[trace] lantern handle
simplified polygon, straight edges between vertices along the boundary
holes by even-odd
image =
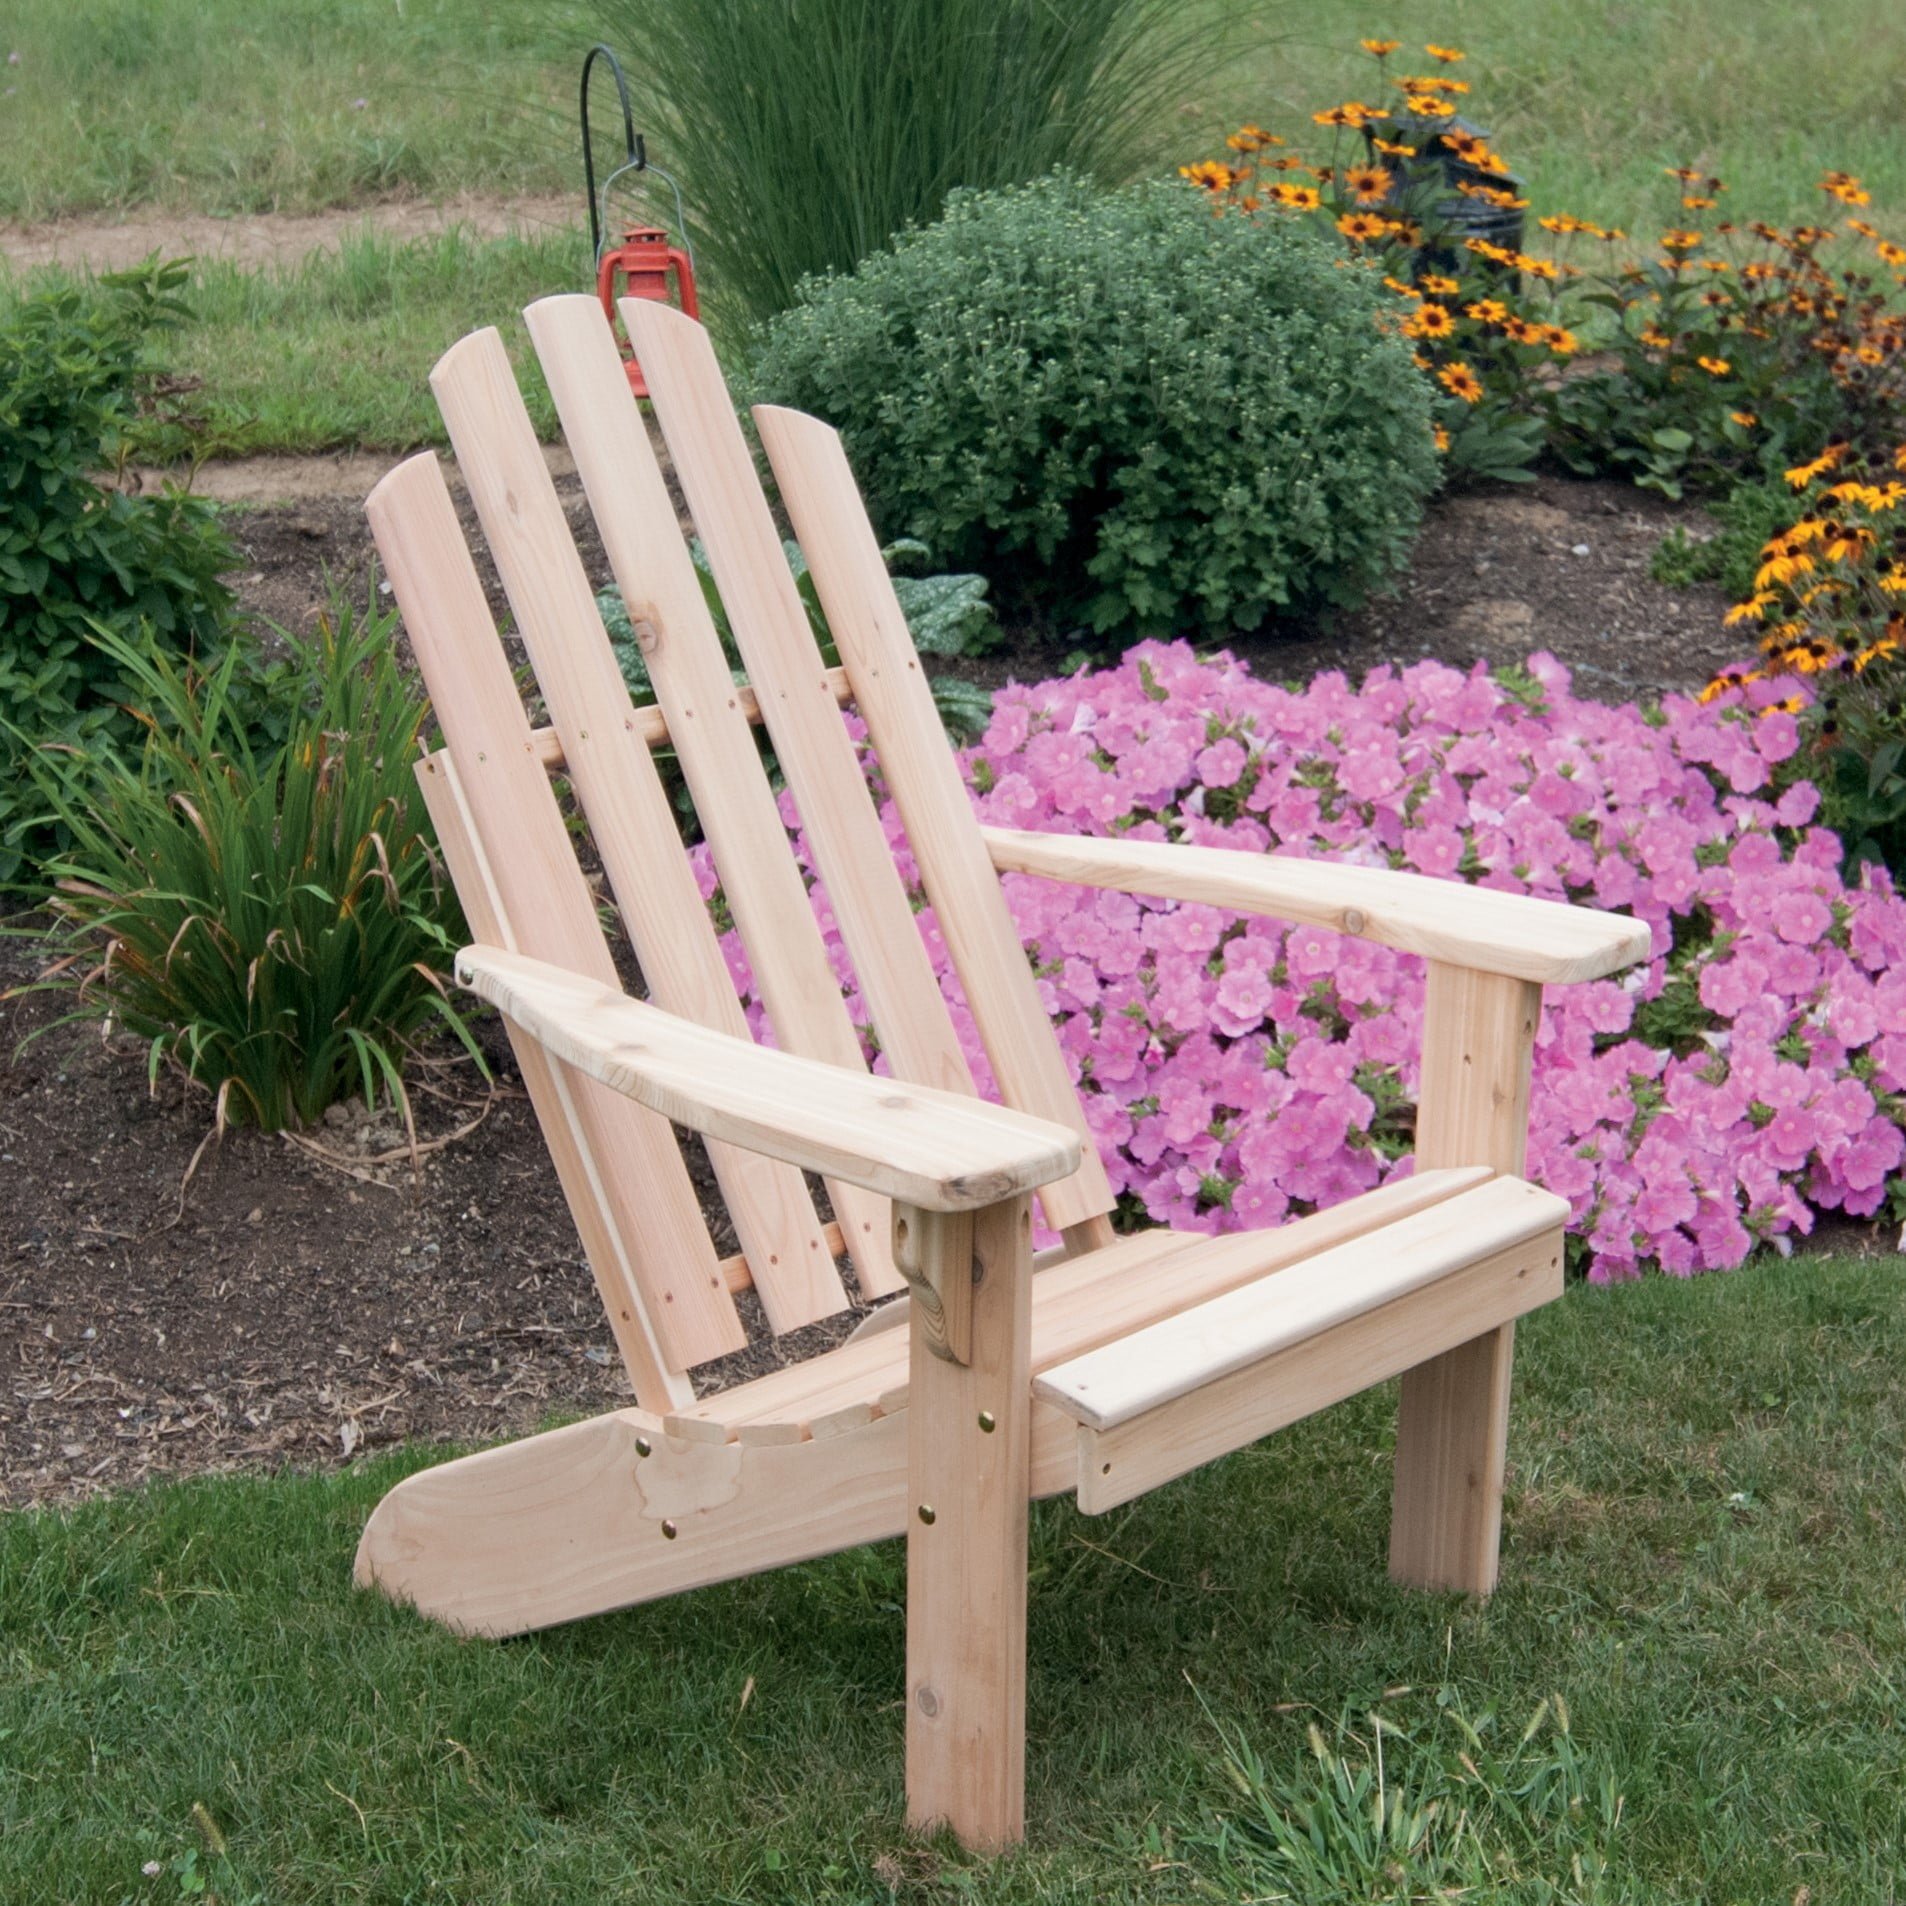
[[[580,87],[580,113],[586,188],[591,226],[592,255],[598,262],[601,256],[607,197],[610,186],[626,172],[647,169],[645,140],[634,129],[631,99],[623,68],[611,47],[599,42],[590,48],[583,64]],[[607,60],[617,88],[624,129],[625,160],[604,181],[599,195],[596,187],[589,114],[591,70],[598,56]]]

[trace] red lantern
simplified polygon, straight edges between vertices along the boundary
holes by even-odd
[[[621,244],[602,253],[597,278],[598,297],[613,328],[616,323],[616,298],[623,296],[676,304],[688,317],[698,317],[699,309],[692,260],[684,250],[672,244],[662,228],[643,226],[626,228]],[[640,399],[648,395],[646,384],[632,350],[625,355],[625,369],[634,395]]]

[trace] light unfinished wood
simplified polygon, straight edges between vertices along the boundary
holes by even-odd
[[[1103,1430],[1081,1422],[1076,1455],[1078,1505],[1086,1514],[1099,1514],[1411,1367],[1427,1356],[1450,1348],[1562,1295],[1562,1232],[1556,1230],[1464,1265],[1437,1282],[1418,1286],[1375,1308],[1342,1317],[1329,1328]]]
[[[961,1212],[1030,1190],[1075,1168],[1079,1143],[1071,1131],[974,1098],[826,1066],[698,1026],[572,971],[495,948],[468,947],[456,956],[456,977],[565,1062],[679,1125],[931,1210]]]
[[[906,1784],[909,1823],[921,1829],[944,1823],[968,1846],[997,1849],[1024,1836],[1027,1556],[1031,1439],[1029,1380],[1032,1214],[1023,1196],[978,1211],[964,1237],[945,1240],[955,1249],[964,1243],[971,1268],[968,1358],[950,1359],[916,1287],[909,1346]],[[922,1237],[949,1230],[934,1214],[896,1205],[896,1220]],[[962,1267],[946,1262],[948,1281]]]
[[[692,1402],[692,1388],[679,1367],[673,1367],[651,1327],[632,1266],[622,1248],[619,1211],[589,1147],[588,1134],[574,1100],[575,1080],[531,1038],[505,1022],[514,1058],[542,1132],[633,1389],[644,1406],[658,1410]],[[447,749],[415,764],[416,778],[470,929],[499,942],[510,938],[496,882],[483,856]]]
[[[1084,1225],[1110,1211],[1114,1200],[998,879],[975,825],[970,800],[838,435],[814,417],[765,405],[752,413],[822,604],[858,709],[867,728],[1005,1102],[1041,1117],[1073,1125],[1087,1145],[1079,1174],[1040,1193],[1047,1221],[1056,1229]]]
[[[970,1093],[973,1082],[867,787],[864,771],[824,682],[824,666],[707,335],[698,323],[653,301],[624,300],[622,310],[676,469],[815,860],[885,1055],[895,1075],[918,1084]]]
[[[650,749],[673,747],[676,739],[659,704],[644,704],[634,708],[632,732]],[[545,726],[531,731],[539,761],[551,772],[560,772],[565,764],[561,737],[554,728]],[[763,716],[751,686],[737,682],[733,689],[740,713],[750,725],[760,725]],[[851,702],[852,692],[843,670],[837,667],[826,671],[825,680],[836,702],[844,706]]]
[[[1083,1354],[1188,1306],[1285,1271],[1310,1257],[1388,1225],[1404,1222],[1489,1179],[1484,1168],[1423,1173],[1399,1180],[1323,1211],[1269,1230],[1214,1236],[1175,1234],[1162,1228],[1124,1237],[1100,1254],[1057,1262],[1034,1277],[1032,1358],[1035,1371]],[[825,1357],[770,1373],[740,1389],[699,1400],[684,1414],[733,1426],[750,1420],[807,1420],[872,1396],[886,1408],[905,1407],[907,1355],[903,1336],[886,1330],[851,1339]]]
[[[635,714],[500,335],[491,327],[464,338],[438,361],[430,381],[551,718],[563,741],[566,772],[576,788],[651,998],[667,1012],[745,1040],[751,1035],[650,751],[634,732]],[[707,1152],[771,1326],[787,1331],[845,1309],[847,1301],[808,1191],[798,1171],[711,1137]]]
[[[1452,965],[1534,982],[1571,982],[1603,977],[1649,957],[1652,937],[1645,921],[1412,873],[1212,847],[984,828],[983,836],[996,868],[1076,884],[1186,901],[1315,925]]]
[[[754,687],[732,682],[654,452],[592,300],[555,299],[531,308],[530,326],[659,697],[655,711],[632,708],[495,334],[453,349],[434,381],[552,713],[553,733],[530,732],[442,486],[399,471],[372,502],[448,737],[419,773],[481,943],[459,956],[459,977],[502,1008],[643,1406],[408,1478],[379,1505],[359,1549],[358,1576],[469,1632],[517,1632],[905,1531],[909,1539],[907,1714],[909,1818],[994,1848],[1023,1832],[1027,1500],[1070,1487],[1096,1512],[1401,1371],[1393,1571],[1402,1579],[1482,1590],[1494,1580],[1514,1317],[1560,1290],[1563,1203],[1519,1180],[1539,982],[1600,975],[1648,950],[1638,924],[1379,870],[1154,844],[1023,835],[977,827],[836,435],[772,408],[757,415],[844,661],[824,668],[706,338],[691,321],[646,304],[624,309]],[[1269,1234],[1114,1236],[1110,1192],[1004,903],[1004,870],[1307,920],[1430,957],[1417,1175]],[[867,1292],[912,1285],[904,1303],[821,1358],[696,1402],[681,1372],[738,1328],[731,1292],[755,1284],[779,1326],[842,1303],[827,1257],[847,1243]],[[978,1101],[839,706],[858,704],[1011,1110]],[[676,748],[779,1048],[753,1044],[673,829],[649,750]],[[657,1003],[622,996],[550,788],[552,771],[575,783]],[[821,932],[758,756],[751,720],[767,724],[855,973]],[[666,1120],[706,1137],[745,1248],[715,1263]],[[857,983],[894,1078],[871,1077],[842,993]],[[1064,1239],[1034,1282],[1029,1202],[1036,1194]],[[820,1226],[797,1173],[823,1172],[841,1224]]]
[[[896,1205],[894,1212],[894,1260],[911,1287],[907,1323],[923,1336],[935,1355],[963,1365],[971,1360],[973,1301],[976,1266],[972,1212],[940,1213]]]
[[[1121,1336],[1099,1349],[1045,1370],[1035,1382],[1036,1393],[1094,1429],[1109,1429],[1149,1413],[1424,1287],[1433,1286],[1474,1261],[1556,1236],[1568,1215],[1568,1203],[1517,1178],[1502,1177],[1456,1196],[1409,1221],[1309,1256],[1277,1277],[1252,1281],[1236,1290],[1184,1308],[1150,1326]]]
[[[1407,1371],[1400,1390],[1392,1506],[1390,1573],[1400,1583],[1487,1595],[1497,1582],[1513,1354],[1513,1325],[1505,1323]],[[1534,983],[1432,962],[1427,972],[1416,1153],[1422,1165],[1481,1164],[1519,1176],[1526,1156],[1533,1047],[1541,1006],[1541,987]]]
[[[437,460],[427,453],[401,464],[381,481],[366,504],[375,540],[454,757],[474,839],[481,843],[502,927],[517,949],[613,985],[616,974],[548,780],[530,752],[529,729]],[[643,1311],[668,1370],[679,1372],[746,1341],[673,1134],[664,1122],[587,1079],[558,1076],[552,1091],[572,1108],[556,1119],[555,1130],[572,1121],[581,1144],[573,1168],[588,1172],[601,1205],[616,1214],[612,1239],[598,1233],[595,1246],[613,1243],[612,1259],[591,1255],[592,1270],[603,1283],[613,1319],[633,1306]],[[664,1372],[630,1367],[639,1395],[655,1397]],[[624,1346],[636,1344],[643,1332],[623,1328]]]
[[[359,1546],[358,1577],[463,1632],[504,1635],[611,1610],[904,1532],[909,1514],[907,1345],[903,1335],[893,1391],[878,1397],[882,1368],[862,1371],[862,1398],[811,1420],[805,1441],[747,1442],[639,1410],[620,1411],[423,1470],[400,1483],[380,1503]],[[1069,1415],[1031,1396],[1030,1496],[1097,1488],[1079,1470],[1080,1428]],[[1332,1349],[1327,1342],[1313,1407],[1324,1407],[1336,1371],[1352,1391],[1360,1388],[1356,1347]],[[1402,1335],[1405,1355],[1419,1356],[1435,1323],[1433,1299],[1419,1294],[1403,1301],[1423,1307]],[[724,1394],[742,1418],[789,1373],[777,1372]],[[1043,1276],[1032,1279],[1034,1356],[1038,1354]],[[1251,1418],[1234,1430],[1239,1447],[1264,1433]],[[1285,1353],[1293,1383],[1303,1383],[1301,1350]],[[1297,1395],[1278,1378],[1264,1393]],[[664,1517],[677,1522],[676,1538],[659,1533]]]
[[[757,696],[734,683],[647,432],[594,299],[565,295],[538,301],[525,314],[624,602],[634,628],[777,1042],[785,1050],[843,1068],[865,1068],[865,1060],[747,723]],[[843,1181],[828,1185],[865,1296],[881,1296],[901,1287],[890,1256],[890,1216],[884,1202]],[[836,675],[820,670],[820,686],[830,711],[837,705]]]

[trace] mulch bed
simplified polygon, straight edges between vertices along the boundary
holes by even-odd
[[[239,1131],[207,1146],[209,1102],[169,1078],[148,1094],[141,1054],[67,1027],[14,1049],[56,1009],[31,993],[0,1004],[0,1504],[62,1500],[168,1473],[342,1462],[402,1441],[484,1442],[527,1431],[553,1415],[610,1408],[630,1396],[563,1202],[495,1026],[487,1030],[501,1086],[476,1129],[451,1140],[484,1099],[473,1070],[447,1070],[417,1097],[420,1136],[430,1148],[413,1169],[393,1119],[340,1112],[315,1138],[328,1157],[286,1139]],[[1667,526],[1691,513],[1619,485],[1546,480],[1517,493],[1447,499],[1434,507],[1415,564],[1394,595],[1333,623],[1277,630],[1235,646],[1262,677],[1288,680],[1435,655],[1458,664],[1516,662],[1545,647],[1573,667],[1580,691],[1612,699],[1696,685],[1740,648],[1721,631],[1718,592],[1665,590],[1648,579],[1649,557]],[[322,498],[246,512],[234,522],[248,561],[238,580],[245,606],[286,627],[309,628],[331,581],[367,583],[371,551],[358,504]],[[1009,658],[966,667],[987,683],[1051,674],[1071,643],[1026,641]],[[759,1346],[701,1374],[703,1388],[734,1381],[813,1345]],[[31,978],[38,954],[31,938],[0,939],[0,993]],[[606,574],[591,532],[583,534],[592,574]]]

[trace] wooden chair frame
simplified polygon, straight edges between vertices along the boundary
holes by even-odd
[[[837,437],[813,418],[765,407],[754,418],[842,658],[822,665],[715,360],[699,325],[654,303],[621,306],[751,679],[738,687],[719,648],[654,450],[592,298],[534,304],[527,321],[658,694],[654,708],[632,707],[498,336],[485,330],[452,348],[431,380],[551,719],[532,731],[436,458],[412,458],[377,486],[367,511],[445,737],[418,775],[474,935],[456,976],[501,1011],[636,1393],[636,1406],[427,1469],[390,1492],[364,1531],[357,1577],[468,1633],[501,1634],[552,1624],[901,1533],[908,1538],[906,1777],[909,1817],[995,1847],[1023,1833],[1027,1506],[1066,1489],[1097,1513],[1376,1382],[1401,1375],[1390,1563],[1398,1581],[1487,1594],[1496,1575],[1514,1318],[1560,1293],[1564,1202],[1522,1180],[1532,1046],[1543,985],[1602,976],[1648,954],[1648,929],[1630,919],[1373,869],[1196,848],[1016,832],[976,824]],[[1110,1190],[1003,898],[1004,871],[1318,924],[1425,956],[1429,971],[1415,1176],[1275,1230],[1239,1236],[1114,1235]],[[850,700],[865,722],[1006,1103],[978,1099],[839,711]],[[777,1332],[843,1309],[842,1256],[866,1298],[907,1291],[824,1356],[699,1400],[686,1373],[744,1341],[733,1293],[752,1287]],[[677,750],[780,1049],[754,1043],[651,757],[662,743]],[[751,725],[767,722],[889,1067],[871,1074],[759,762]],[[649,996],[624,994],[560,814],[552,774],[578,794]],[[717,1259],[670,1125],[702,1135],[743,1249]],[[1064,1243],[1034,1260],[1032,1198]],[[821,1222],[803,1173],[825,1182],[835,1219]]]

